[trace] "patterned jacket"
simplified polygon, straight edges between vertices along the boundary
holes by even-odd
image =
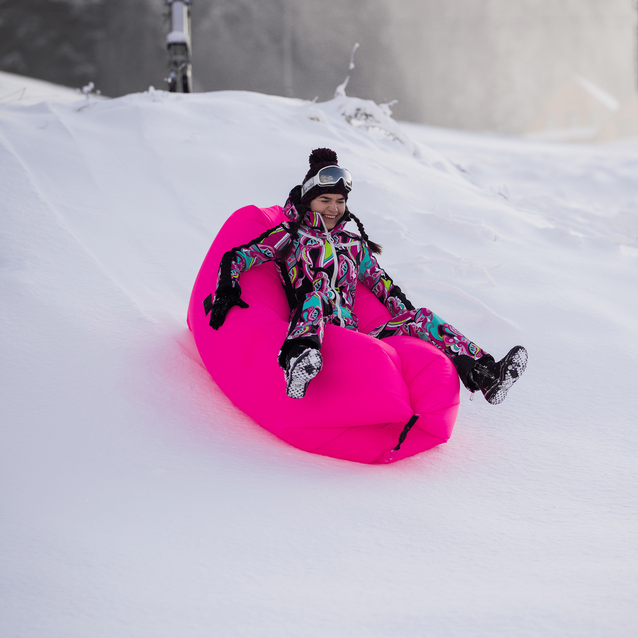
[[[359,235],[347,231],[343,228],[350,219],[348,211],[331,231],[326,228],[320,215],[307,211],[296,238],[291,237],[290,226],[300,217],[289,199],[283,211],[290,220],[270,229],[248,244],[234,248],[224,254],[218,272],[217,291],[238,287],[240,274],[256,265],[271,261],[275,261],[293,315],[311,294],[318,293],[324,302],[332,303],[334,312],[332,322],[343,327],[356,330],[358,326],[357,316],[353,312],[357,280],[365,284],[386,307],[394,317],[414,307],[383,269],[378,264],[375,258]],[[280,256],[286,253],[292,240],[293,244],[284,261]]]

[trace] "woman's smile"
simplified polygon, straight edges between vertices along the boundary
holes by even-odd
[[[327,229],[331,229],[335,227],[338,222],[345,213],[346,201],[343,195],[330,193],[320,196],[312,200],[310,204],[311,210],[321,216]]]

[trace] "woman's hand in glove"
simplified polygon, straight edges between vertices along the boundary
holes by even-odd
[[[308,206],[301,203],[301,185],[297,185],[290,191],[289,196],[284,207],[284,215],[290,220],[294,222],[298,222],[308,210]]]
[[[203,302],[206,316],[210,311],[211,315],[209,324],[213,329],[217,330],[222,326],[228,313],[232,307],[236,305],[242,308],[247,308],[250,306],[241,299],[241,290],[238,285],[232,288],[220,290],[216,293],[214,303],[212,300],[212,294],[207,297]]]

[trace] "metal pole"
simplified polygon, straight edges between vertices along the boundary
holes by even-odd
[[[165,0],[170,20],[170,31],[167,37],[168,63],[169,74],[166,79],[170,92],[187,93],[192,93],[191,32],[191,12],[192,0]]]

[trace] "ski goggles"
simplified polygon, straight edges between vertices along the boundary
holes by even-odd
[[[301,195],[302,197],[311,189],[315,186],[325,187],[334,186],[341,180],[345,188],[348,193],[352,188],[352,179],[351,175],[347,169],[336,166],[328,166],[319,170],[318,173],[303,184]]]

